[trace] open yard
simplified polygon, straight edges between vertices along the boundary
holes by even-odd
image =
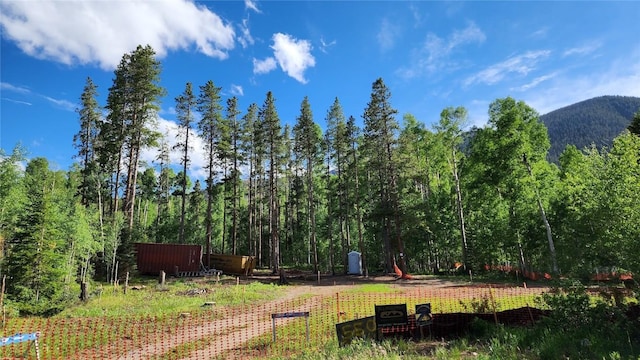
[[[164,288],[149,280],[138,286],[133,282],[126,295],[119,289],[104,287],[100,296],[95,296],[90,302],[48,319],[36,318],[26,319],[10,318],[5,325],[4,336],[20,333],[40,332],[39,347],[41,359],[192,359],[237,358],[292,355],[336,340],[335,324],[374,315],[374,305],[391,304],[406,304],[411,315],[416,304],[431,303],[433,314],[455,312],[498,311],[535,305],[536,297],[548,288],[541,286],[471,283],[463,278],[451,280],[428,277],[417,277],[411,280],[399,280],[392,276],[321,276],[300,272],[288,272],[286,278],[288,285],[277,285],[280,277],[263,274],[241,279],[225,277],[218,281],[212,278],[171,279]],[[35,358],[35,350],[25,343],[0,348],[1,357],[10,358],[26,353]],[[289,317],[275,320],[276,342],[273,341],[273,314],[309,312],[309,318]],[[309,324],[309,341],[306,337],[306,320]]]

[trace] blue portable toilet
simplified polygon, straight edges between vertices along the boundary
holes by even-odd
[[[352,251],[348,253],[348,274],[355,275],[362,275],[362,266],[361,253],[360,253],[356,251]]]

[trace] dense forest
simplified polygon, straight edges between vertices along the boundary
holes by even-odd
[[[525,103],[509,97],[493,100],[488,110],[488,125],[466,133],[462,131],[468,113],[463,106],[442,109],[439,122],[431,130],[409,113],[400,118],[383,79],[373,81],[369,103],[363,105],[363,114],[344,114],[338,97],[320,118],[307,97],[303,98],[294,127],[281,124],[275,94],[268,92],[263,103],[242,107],[234,96],[225,100],[212,79],[195,86],[189,82],[174,103],[179,124],[178,145],[171,149],[155,124],[164,89],[160,87],[161,65],[150,46],[141,46],[124,56],[114,73],[105,104],[97,103],[97,87],[89,77],[80,96],[79,129],[73,140],[77,153],[75,165],[67,171],[51,171],[46,158],[25,159],[25,148],[0,153],[0,213],[1,275],[6,278],[6,299],[25,313],[53,314],[77,298],[80,281],[112,281],[135,268],[134,243],[143,242],[201,244],[206,252],[255,255],[259,265],[277,272],[282,266],[297,266],[336,274],[346,272],[348,251],[360,251],[366,272],[392,271],[395,265],[405,272],[430,273],[450,268],[457,261],[476,272],[488,265],[508,265],[525,270],[582,277],[611,266],[638,273],[640,266],[640,156],[639,111],[629,129],[618,134],[610,148],[566,148],[555,165],[547,160],[550,144],[547,130],[536,111]],[[190,165],[196,134],[202,142],[208,163],[205,178],[190,177]],[[143,165],[139,156],[144,148],[156,149],[155,163]],[[180,166],[170,165],[169,151],[180,152]],[[363,117],[363,128],[357,127],[355,115]]]
[[[570,143],[580,149],[594,145],[599,148],[605,147],[611,147],[614,138],[627,128],[634,113],[640,109],[640,98],[625,96],[601,96],[564,107],[541,116],[540,119],[548,129],[551,143],[548,159],[553,162],[557,162],[561,153]]]

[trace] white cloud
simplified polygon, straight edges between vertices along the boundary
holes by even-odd
[[[395,44],[395,39],[400,35],[400,31],[399,27],[392,24],[389,20],[385,18],[382,22],[380,29],[377,35],[377,40],[381,50],[385,51],[391,49]]]
[[[466,28],[452,32],[446,39],[439,36],[433,33],[428,33],[424,42],[421,47],[413,50],[412,61],[409,67],[402,68],[398,71],[400,75],[406,78],[412,78],[421,75],[425,73],[430,74],[440,72],[444,69],[451,69],[459,66],[456,62],[451,60],[451,55],[456,49],[469,44],[479,44],[485,41],[486,37],[482,30],[473,23],[469,23]]]
[[[250,45],[254,45],[255,41],[252,36],[248,27],[248,20],[250,19],[243,19],[241,24],[239,25],[240,31],[240,35],[237,39],[243,48],[247,48]]]
[[[415,4],[411,3],[409,5],[409,9],[412,14],[414,22],[414,27],[416,28],[420,26],[423,22],[423,16],[422,12]]]
[[[253,73],[256,74],[264,74],[270,72],[275,69],[276,69],[277,65],[276,60],[272,57],[267,57],[267,58],[263,60],[253,59]]]
[[[69,65],[95,63],[104,69],[112,69],[117,65],[123,54],[132,51],[138,44],[150,44],[161,58],[170,50],[195,48],[199,52],[212,57],[224,59],[228,56],[227,52],[233,48],[235,35],[233,27],[203,5],[199,5],[187,0],[175,0],[171,1],[116,1],[40,1],[36,3],[29,1],[0,1],[0,23],[4,37],[15,42],[20,49],[27,54],[38,58],[52,60]]]
[[[28,88],[14,85],[4,82],[0,82],[0,89],[5,91],[9,91],[22,94],[28,94],[31,92]]]
[[[472,43],[481,43],[485,41],[486,37],[482,30],[475,25],[475,23],[470,23],[467,27],[461,30],[454,31],[450,37],[446,47],[445,48],[447,54],[451,52],[455,48],[461,45]]]
[[[250,0],[246,0],[244,1],[245,5],[245,9],[249,9],[254,11],[257,13],[261,13],[261,11],[257,6],[256,1]]]
[[[336,45],[337,41],[335,40],[334,40],[330,42],[326,42],[321,36],[320,43],[321,41],[321,45],[320,49],[323,53],[327,53],[327,49],[332,46]]]
[[[568,49],[563,52],[563,57],[571,56],[573,55],[582,56],[587,55],[595,51],[603,45],[599,42],[592,42],[592,43],[581,46]]]
[[[543,89],[539,88],[524,96],[524,100],[541,114],[545,114],[556,109],[595,97],[607,95],[633,96],[640,97],[640,53],[640,48],[636,48],[624,57],[611,62],[604,68],[577,76],[566,75],[557,77]]]
[[[243,96],[244,94],[242,86],[233,84],[231,84],[231,94],[235,96]]]
[[[513,56],[502,62],[493,65],[464,80],[464,85],[467,86],[477,83],[482,83],[490,85],[500,82],[510,73],[517,73],[521,75],[526,75],[537,67],[538,62],[548,57],[552,53],[548,50],[541,50],[537,51],[529,51],[521,55]]]
[[[307,40],[299,40],[294,38],[287,34],[275,33],[272,38],[274,43],[271,47],[274,51],[274,56],[278,63],[281,69],[291,77],[302,83],[308,83],[304,77],[304,73],[307,68],[315,66],[315,59],[311,53],[311,43]],[[254,63],[254,73],[255,71],[255,61]]]
[[[63,99],[58,99],[54,98],[32,91],[26,87],[14,85],[9,83],[4,82],[0,82],[0,89],[3,91],[7,91],[19,94],[26,95],[27,98],[41,98],[45,99],[59,108],[69,111],[75,111],[77,107],[77,104]],[[3,97],[2,99],[15,103],[19,104],[28,105],[32,105],[31,102],[24,101]]]
[[[77,104],[71,102],[63,99],[57,99],[47,96],[42,95],[43,98],[54,104],[58,107],[68,111],[75,111],[77,107]]]
[[[520,86],[521,87],[512,88],[509,90],[521,92],[528,90],[535,87],[541,83],[551,79],[555,77],[559,73],[555,72],[553,73],[537,77],[530,82],[524,85]]]
[[[33,104],[25,101],[17,100],[10,98],[2,97],[2,100],[4,100],[17,104],[26,105],[31,106]]]
[[[170,106],[165,110],[166,109],[161,109],[159,113],[161,115],[167,114],[168,115],[176,115],[176,110],[174,106]]]
[[[529,38],[534,38],[538,39],[545,38],[547,35],[549,31],[549,27],[543,27],[539,29],[530,34]]]

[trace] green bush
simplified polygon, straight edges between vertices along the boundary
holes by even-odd
[[[551,315],[539,325],[540,343],[537,347],[539,356],[543,359],[574,358],[584,359],[591,358],[601,359],[615,357],[617,353],[621,358],[637,357],[640,349],[640,327],[638,321],[628,318],[626,314],[627,307],[614,292],[603,298],[601,293],[599,297],[590,296],[584,287],[574,286],[570,288],[557,290],[552,293],[543,295],[544,302],[552,309]]]

